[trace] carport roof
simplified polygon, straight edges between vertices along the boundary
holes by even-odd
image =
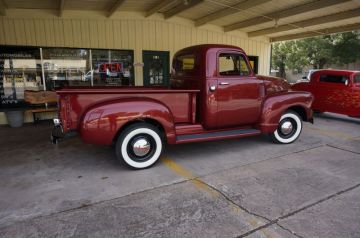
[[[123,11],[129,11],[142,12],[146,18],[154,14],[161,14],[167,19],[176,16],[188,19],[194,22],[195,26],[200,27],[206,24],[211,24],[223,27],[225,32],[240,30],[247,33],[249,37],[265,36],[270,38],[271,42],[302,38],[360,29],[360,0],[100,0],[0,0],[0,14],[5,16],[8,9],[30,9],[53,10],[60,18],[66,10],[87,10],[103,12],[105,17],[111,17],[118,14]]]

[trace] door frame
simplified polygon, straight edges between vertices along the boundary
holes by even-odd
[[[254,73],[254,74],[258,74],[259,68],[259,56],[248,55],[248,58],[250,66],[252,69]],[[251,61],[254,61],[254,67],[251,66]]]
[[[151,86],[150,81],[151,80],[147,80],[146,72],[145,68],[146,69],[145,55],[150,55],[161,54],[166,57],[167,63],[166,67],[167,73],[167,75],[164,75],[163,82],[164,82],[163,86],[169,86],[170,78],[170,52],[168,51],[161,51],[147,50],[143,50],[142,53],[142,57],[144,65],[143,70],[143,82],[144,86]]]

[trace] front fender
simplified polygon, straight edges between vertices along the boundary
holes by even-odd
[[[161,124],[164,129],[168,142],[170,143],[175,140],[175,133],[173,116],[170,110],[165,105],[158,101],[146,98],[128,98],[126,99],[122,99],[104,102],[91,107],[84,114],[80,126],[80,134],[84,142],[94,144],[111,145],[117,133],[127,122],[139,119],[152,119]]]
[[[300,92],[289,91],[291,92],[286,92],[278,94],[272,95],[266,98],[263,104],[262,112],[260,121],[259,126],[262,133],[271,133],[275,131],[277,127],[281,117],[286,110],[293,108],[301,108],[305,111],[307,120],[310,121],[312,120],[312,114],[311,105],[314,99],[311,93],[305,92]]]

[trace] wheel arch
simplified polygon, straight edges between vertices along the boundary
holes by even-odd
[[[304,92],[294,92],[292,91],[279,94],[273,95],[265,100],[263,104],[262,113],[259,125],[261,131],[266,134],[271,133],[275,131],[278,125],[278,123],[282,115],[288,110],[292,110],[299,114],[302,120],[312,122],[312,114],[311,105],[313,101],[313,97],[310,93]]]
[[[292,106],[286,109],[286,111],[294,111],[295,112],[301,117],[302,121],[308,121],[308,117],[305,107],[300,105],[296,105]],[[285,111],[283,112],[284,114],[285,112]]]
[[[80,134],[84,142],[92,144],[98,144],[111,145],[114,141],[114,140],[125,127],[137,122],[145,122],[155,126],[164,133],[164,137],[168,143],[175,143],[175,132],[173,115],[168,107],[159,101],[147,98],[125,98],[127,99],[116,100],[105,102],[93,107],[85,113],[80,126]]]
[[[140,123],[146,123],[154,126],[159,129],[159,130],[161,133],[161,138],[165,141],[163,142],[167,142],[166,132],[163,125],[160,122],[153,118],[137,118],[132,120],[131,120],[126,123],[120,128],[118,130],[113,139],[113,143],[115,143],[120,134],[127,128],[132,125]]]

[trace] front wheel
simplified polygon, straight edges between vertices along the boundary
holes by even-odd
[[[120,134],[116,143],[116,154],[118,159],[122,161],[127,165],[132,168],[137,169],[142,169],[150,167],[159,159],[163,148],[163,144],[160,131],[155,126],[145,123],[138,123],[128,127]]]
[[[299,136],[302,130],[302,122],[301,118],[296,112],[292,111],[286,111],[281,117],[277,129],[270,135],[272,139],[275,143],[288,144],[294,142]]]

